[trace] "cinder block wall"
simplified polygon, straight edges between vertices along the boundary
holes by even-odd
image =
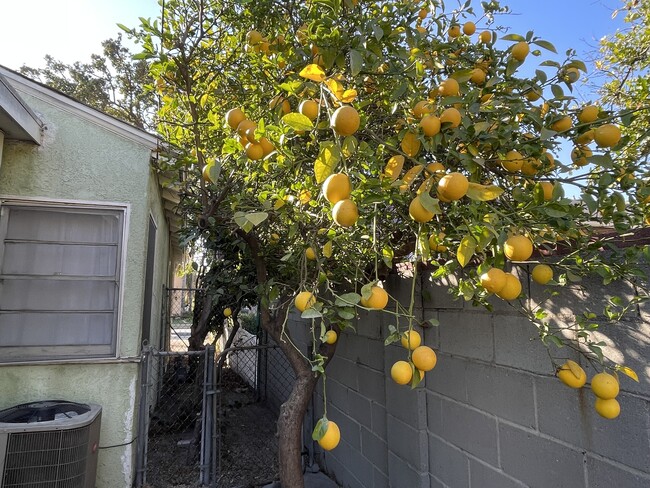
[[[445,286],[431,284],[425,273],[418,291],[417,314],[425,320],[436,316],[441,325],[423,330],[424,342],[438,352],[438,366],[427,374],[423,385],[415,390],[392,383],[389,372],[394,361],[406,358],[406,351],[397,345],[383,347],[389,324],[395,321],[388,315],[375,312],[364,315],[357,324],[357,333],[345,333],[339,343],[337,353],[327,370],[328,417],[340,426],[342,439],[338,448],[325,454],[306,436],[323,412],[321,384],[305,422],[306,440],[323,468],[344,487],[442,488],[500,488],[523,487],[552,488],[650,488],[650,307],[639,309],[630,321],[616,327],[604,326],[599,334],[602,340],[617,347],[606,347],[604,352],[634,368],[640,376],[640,383],[621,377],[621,416],[615,420],[601,419],[593,409],[594,396],[588,387],[577,391],[564,387],[555,376],[547,348],[540,344],[534,327],[511,307],[497,299],[493,313],[450,298]],[[596,283],[587,283],[587,294],[576,288],[544,304],[553,319],[566,320],[571,304],[586,303],[597,313],[608,295],[630,293],[623,288],[602,288]],[[409,303],[410,281],[392,277],[387,284],[390,293],[404,303]],[[300,347],[307,351],[310,340],[305,323],[295,318],[290,324]],[[542,289],[530,286],[525,272],[521,277],[532,304],[539,303],[548,297]],[[551,350],[552,357],[579,359],[591,377],[595,372],[568,348]]]

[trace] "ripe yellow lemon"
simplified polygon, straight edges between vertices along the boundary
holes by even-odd
[[[554,187],[553,183],[546,181],[542,181],[544,182],[540,182],[541,187],[542,187],[544,198],[545,201],[550,201],[552,198],[553,191]]]
[[[289,101],[281,95],[277,95],[269,102],[269,108],[273,110],[279,107],[281,107],[283,113],[286,114],[291,111],[291,107]]]
[[[595,375],[594,376],[591,381],[591,387],[594,394],[600,398],[606,400],[615,398],[619,392],[619,386],[618,379],[614,376],[606,372],[602,372]]]
[[[411,202],[409,206],[409,214],[412,219],[417,222],[421,223],[425,223],[430,221],[434,218],[434,213],[426,209],[422,204],[419,197],[417,195]]]
[[[532,241],[527,237],[523,235],[514,235],[507,239],[504,244],[504,253],[507,258],[512,261],[526,261],[532,255],[533,249]]]
[[[569,130],[573,126],[573,122],[570,116],[565,116],[551,124],[550,128],[557,132],[563,132]]]
[[[594,140],[594,129],[591,129],[584,132],[576,137],[575,141],[577,145],[584,145],[588,144]]]
[[[312,247],[308,247],[305,251],[305,256],[307,260],[316,260],[317,258],[316,252],[315,251]]]
[[[463,26],[463,33],[466,35],[470,36],[474,34],[476,30],[476,27],[474,23],[470,21],[467,21]]]
[[[460,25],[454,25],[449,28],[449,32],[448,33],[450,38],[456,38],[460,36],[461,32],[461,30]]]
[[[421,100],[415,104],[412,111],[414,116],[419,119],[425,115],[431,113],[433,109],[428,100]]]
[[[223,312],[223,315],[226,317],[230,317],[232,315],[232,311],[230,307],[226,307]]]
[[[227,123],[233,130],[237,128],[240,122],[246,119],[244,112],[239,108],[233,108],[227,112],[225,118]]]
[[[414,350],[421,345],[421,336],[417,331],[411,330],[412,331],[407,331],[402,334],[401,339],[401,344],[404,348]]]
[[[485,82],[486,78],[486,72],[483,70],[479,68],[474,68],[471,72],[470,77],[470,81],[475,84],[477,85],[481,85]]]
[[[413,372],[412,366],[408,362],[404,361],[397,361],[392,365],[391,370],[391,377],[397,384],[402,385],[406,385],[411,381]]]
[[[335,204],[340,201],[349,198],[352,188],[349,177],[344,173],[336,173],[329,176],[324,182],[322,188],[323,195],[331,204]]]
[[[421,143],[416,134],[409,131],[405,135],[401,142],[401,147],[402,151],[410,157],[415,157],[419,152],[421,147]]]
[[[529,53],[530,52],[530,48],[527,42],[521,41],[512,46],[511,54],[513,58],[514,58],[520,62],[523,62]]]
[[[299,293],[296,297],[294,301],[295,306],[300,312],[304,312],[307,309],[312,307],[316,302],[316,298],[310,291],[304,291]]]
[[[597,120],[598,116],[600,110],[598,106],[592,105],[587,105],[578,113],[577,117],[580,123],[589,123],[593,122]]]
[[[541,285],[545,285],[553,279],[553,271],[551,267],[545,264],[538,264],[533,268],[532,273],[532,280]]]
[[[444,175],[445,169],[444,165],[438,162],[432,162],[434,163],[429,163],[426,167],[426,171],[432,175],[434,175],[438,177],[440,177]]]
[[[493,293],[497,293],[505,287],[506,283],[506,273],[500,269],[496,268],[491,268],[480,276],[480,283],[488,292]]]
[[[607,419],[613,419],[619,416],[620,412],[620,404],[615,398],[609,399],[596,398],[594,406],[597,413],[601,416]]]
[[[598,127],[594,130],[594,139],[597,145],[600,147],[608,148],[616,146],[619,141],[621,137],[621,132],[618,126],[611,124],[605,124]]]
[[[486,44],[490,43],[492,40],[492,33],[489,31],[484,31],[479,34],[479,42]]]
[[[261,33],[255,30],[250,30],[246,35],[246,40],[249,45],[253,46],[258,44],[263,41],[263,37]]]
[[[312,121],[316,119],[318,115],[319,111],[319,105],[317,101],[311,100],[303,100],[300,104],[298,108],[299,113],[306,116]]]
[[[587,376],[583,368],[573,361],[568,359],[558,370],[556,374],[562,383],[572,388],[581,388],[586,382]],[[574,370],[578,375],[574,374]]]
[[[328,344],[332,344],[336,343],[338,337],[337,333],[333,330],[329,330],[325,333],[323,341]]]
[[[334,421],[328,420],[326,433],[318,442],[322,449],[329,451],[337,447],[340,441],[340,430],[338,426]]]
[[[501,163],[504,168],[505,169],[510,172],[516,172],[522,169],[524,161],[523,157],[517,150],[512,150],[507,153]]]
[[[384,309],[388,303],[389,296],[387,292],[382,288],[378,286],[373,286],[371,289],[371,296],[367,300],[363,298],[360,300],[360,304],[364,307],[372,309],[379,310]]]
[[[432,370],[436,365],[437,361],[437,357],[435,352],[430,347],[426,346],[419,346],[413,351],[411,359],[415,367],[419,370],[426,372]]]
[[[237,129],[236,129],[240,137],[246,137],[247,132],[251,129],[255,130],[254,129],[258,126],[255,122],[248,119],[244,119],[238,124]]]
[[[565,79],[569,84],[577,82],[580,76],[580,72],[577,68],[573,67],[568,67],[570,68],[567,68],[564,74],[564,81]]]
[[[518,278],[510,273],[505,273],[506,277],[506,284],[496,295],[505,300],[509,301],[514,300],[521,294],[522,288],[521,283]]]
[[[446,198],[451,201],[458,200],[466,194],[469,188],[469,183],[466,177],[461,173],[457,172],[453,172],[441,178],[438,184],[438,191]]]
[[[360,123],[360,117],[356,109],[350,106],[345,105],[338,108],[333,114],[331,120],[331,126],[338,135],[345,136],[349,136],[355,133],[359,129]]]
[[[425,136],[430,137],[434,136],[439,133],[441,125],[441,121],[437,116],[433,115],[427,115],[422,118],[420,122],[420,126],[422,129]]]
[[[275,148],[271,142],[265,137],[261,137],[259,141],[259,143],[261,146],[263,150],[264,157],[265,157],[275,151]]]
[[[359,216],[357,205],[351,199],[344,199],[337,202],[332,209],[332,216],[334,221],[339,225],[343,227],[349,227],[355,224]]]
[[[444,110],[440,116],[440,120],[441,124],[446,123],[450,123],[450,128],[455,128],[459,126],[461,122],[461,115],[458,109],[454,108],[455,107],[451,107]]]
[[[264,150],[261,144],[257,143],[250,143],[246,145],[245,152],[248,158],[252,160],[261,160],[264,156]]]
[[[571,153],[571,158],[573,162],[576,166],[580,167],[584,166],[588,164],[588,158],[594,154],[588,146],[576,146]]]
[[[448,78],[441,83],[438,88],[438,95],[445,97],[451,96],[455,96],[459,95],[460,91],[459,83],[453,78]]]
[[[446,235],[444,232],[441,232],[437,234],[432,234],[429,238],[429,242],[430,250],[440,252],[446,252],[448,248],[442,244]]]

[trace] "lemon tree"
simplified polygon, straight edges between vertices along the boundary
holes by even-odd
[[[619,152],[627,142],[622,130],[631,120],[603,107],[585,109],[571,96],[574,85],[585,72],[585,65],[570,53],[561,61],[546,59],[556,48],[533,33],[506,33],[495,25],[495,15],[508,11],[497,2],[467,3],[453,10],[436,1],[426,3],[337,0],[286,3],[286,9],[269,2],[203,2],[201,10],[186,0],[168,0],[163,18],[128,31],[141,42],[161,101],[159,130],[171,148],[159,162],[161,174],[182,187],[186,239],[205,248],[212,274],[211,289],[220,289],[225,256],[240,289],[259,298],[262,326],[285,353],[298,379],[279,419],[281,481],[285,486],[301,486],[301,422],[314,388],[335,351],[341,331],[353,327],[359,310],[392,317],[386,344],[403,341],[403,357],[389,372],[396,382],[416,387],[426,374],[435,374],[436,351],[417,342],[417,330],[437,322],[421,323],[415,311],[417,284],[425,272],[433,281],[456,275],[452,295],[488,309],[496,297],[519,309],[536,327],[543,344],[574,349],[596,364],[634,376],[634,372],[607,359],[591,333],[597,326],[595,311],[576,308],[573,322],[555,322],[541,303],[525,300],[526,265],[544,261],[542,277],[550,297],[594,272],[607,284],[616,281],[634,282],[639,293],[629,303],[613,296],[603,313],[613,322],[649,294],[639,266],[650,257],[648,247],[617,247],[618,236],[644,226],[643,216],[625,204],[624,195],[641,184],[648,167],[641,165],[619,176]],[[309,357],[294,346],[285,321],[292,311],[306,319],[314,341]],[[410,301],[399,303],[383,288],[383,278],[398,268],[411,277]],[[327,416],[326,412],[314,431],[314,439],[330,450],[345,436]],[[576,144],[576,161],[558,161],[555,155],[560,142]],[[568,385],[583,383],[580,372],[569,367]],[[616,406],[599,404],[598,409],[611,417]]]

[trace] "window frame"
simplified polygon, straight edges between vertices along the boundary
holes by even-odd
[[[38,209],[64,211],[68,210],[72,213],[92,213],[104,211],[113,212],[120,215],[121,223],[116,269],[119,275],[116,281],[118,289],[116,293],[115,317],[113,322],[112,339],[108,353],[97,353],[100,347],[89,345],[49,346],[9,346],[0,348],[0,364],[10,365],[15,364],[28,363],[91,362],[119,359],[123,321],[124,291],[127,257],[127,246],[130,215],[130,207],[129,203],[30,197],[0,195],[0,213],[7,207],[31,207]],[[4,257],[4,241],[7,231],[4,227],[10,219],[3,216],[0,220],[0,266]]]

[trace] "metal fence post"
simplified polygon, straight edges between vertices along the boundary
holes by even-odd
[[[148,413],[148,402],[149,364],[151,357],[151,347],[144,345],[142,351],[141,357],[140,396],[140,400],[138,416],[138,439],[136,455],[136,471],[135,486],[138,488],[142,487],[146,482],[146,462],[149,414]]]
[[[200,460],[200,482],[204,485],[209,485],[211,481],[211,473],[213,470],[214,448],[213,443],[213,428],[215,387],[214,382],[214,362],[215,350],[214,346],[210,345],[205,348],[204,365],[203,399]]]

